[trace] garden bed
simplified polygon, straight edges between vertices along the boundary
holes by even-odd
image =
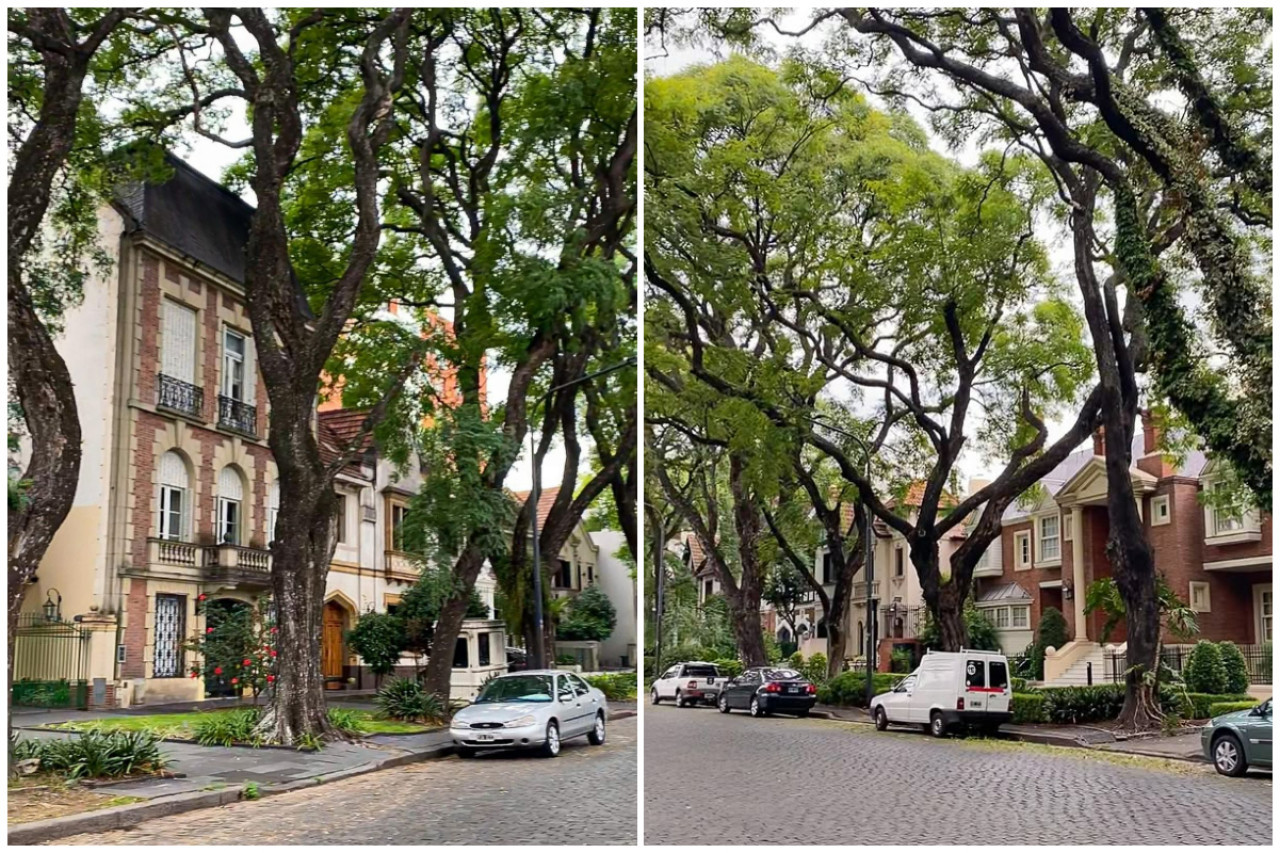
[[[198,724],[216,716],[233,714],[245,708],[237,706],[226,708],[187,712],[101,718],[54,724],[42,727],[47,730],[84,732],[95,728],[104,731],[148,731],[165,741],[197,743],[195,731]],[[351,710],[342,712],[357,721],[359,735],[414,735],[439,730],[443,726],[381,718],[368,711]],[[259,747],[295,749],[271,744],[258,744]],[[234,745],[255,746],[252,742]]]
[[[136,796],[120,796],[94,790],[87,785],[66,782],[54,774],[38,773],[14,780],[8,788],[8,822],[10,826],[140,802],[144,799]]]

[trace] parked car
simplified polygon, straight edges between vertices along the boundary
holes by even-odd
[[[450,723],[450,733],[457,755],[462,758],[472,758],[478,750],[519,748],[539,750],[545,757],[556,757],[560,752],[563,741],[585,735],[592,745],[605,743],[605,725],[608,709],[605,695],[576,674],[553,670],[532,670],[517,673],[500,675],[487,682],[472,704],[459,710]]]
[[[673,700],[678,708],[701,703],[713,704],[727,679],[719,671],[715,664],[697,661],[675,664],[651,684],[650,697],[652,704],[658,704],[665,699]]]
[[[807,717],[817,699],[816,687],[795,670],[775,667],[754,667],[746,669],[740,676],[729,681],[719,695],[718,708],[722,714],[736,708],[748,710],[752,717],[766,716],[778,712]]]
[[[526,650],[520,647],[506,646],[506,653],[508,668],[508,672],[514,672],[528,669],[528,656]]]
[[[1231,776],[1241,776],[1251,767],[1270,769],[1272,762],[1272,700],[1268,699],[1252,709],[1228,713],[1214,718],[1202,728],[1202,747],[1204,754],[1220,774]]]
[[[878,730],[883,731],[891,724],[917,725],[937,737],[943,737],[950,731],[960,728],[976,727],[989,734],[994,734],[1001,724],[1011,721],[1010,703],[1012,692],[1007,658],[998,652],[963,650],[959,652],[927,651],[918,668],[901,681],[892,691],[873,697],[870,710]]]

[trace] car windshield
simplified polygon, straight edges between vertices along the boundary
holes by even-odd
[[[717,668],[712,665],[703,665],[701,666],[685,666],[685,674],[687,677],[696,678],[715,677],[719,674]]]
[[[519,702],[546,703],[552,701],[552,678],[548,675],[522,675],[497,678],[489,682],[482,690],[476,699],[475,704],[503,702]]]
[[[773,669],[768,670],[763,673],[766,679],[771,680],[789,680],[802,679],[803,677],[799,672],[789,669]]]

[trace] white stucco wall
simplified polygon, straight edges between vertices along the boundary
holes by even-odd
[[[600,645],[601,665],[608,666],[619,666],[625,656],[628,666],[636,666],[637,644],[637,595],[636,582],[631,573],[631,568],[617,553],[626,553],[625,537],[620,531],[592,531],[591,537],[599,549],[597,572],[597,583],[612,603],[617,613],[617,622],[613,634]]]

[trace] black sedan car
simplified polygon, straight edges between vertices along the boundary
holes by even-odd
[[[754,667],[745,670],[739,677],[730,680],[720,694],[717,705],[721,713],[728,713],[733,709],[745,709],[754,717],[766,716],[776,712],[806,717],[818,699],[816,687],[795,670],[775,667]]]

